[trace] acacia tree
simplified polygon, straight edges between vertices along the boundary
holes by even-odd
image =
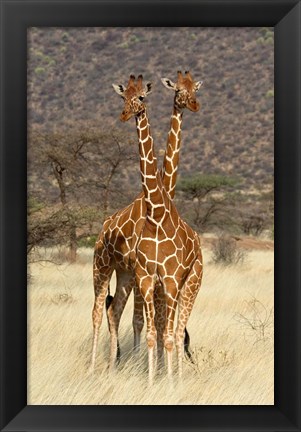
[[[189,203],[188,207],[192,207],[192,223],[199,231],[203,232],[210,226],[214,224],[214,217],[218,214],[224,216],[224,223],[228,223],[229,216],[225,213],[226,200],[224,195],[219,192],[232,188],[238,184],[238,179],[233,178],[220,175],[194,175],[183,178],[179,178],[177,185],[177,189],[182,192],[186,204]]]
[[[118,131],[112,131],[105,133],[94,127],[83,127],[79,125],[68,130],[47,132],[36,129],[30,131],[29,138],[29,176],[34,172],[38,181],[32,182],[29,189],[31,196],[43,195],[46,203],[41,214],[29,213],[29,229],[28,238],[31,245],[40,243],[48,238],[58,242],[67,242],[69,246],[69,261],[75,261],[78,241],[80,237],[84,235],[86,226],[92,227],[93,222],[107,215],[110,201],[114,191],[114,180],[134,157],[134,151],[131,142],[127,142]],[[118,195],[122,192],[122,186],[118,186]],[[59,201],[60,208],[56,209]],[[36,224],[30,224],[35,220]],[[51,189],[51,193],[47,194]]]
[[[37,246],[50,239],[54,242],[60,243],[62,239],[66,236],[66,229],[68,232],[68,217],[62,208],[53,210],[52,212],[47,211],[45,204],[39,203],[32,197],[28,198],[27,211],[27,217],[28,221],[27,226],[27,253],[29,253]]]
[[[264,192],[258,193],[256,197],[248,200],[249,201],[246,205],[242,206],[239,210],[239,216],[242,229],[245,234],[258,236],[266,229],[272,229],[274,222],[274,192],[272,186],[268,192]],[[259,186],[256,190],[260,190]]]
[[[120,131],[114,129],[108,132],[102,132],[101,135],[97,129],[89,129],[90,142],[85,155],[90,162],[88,168],[90,172],[86,179],[86,183],[96,196],[101,194],[101,206],[103,218],[107,217],[109,212],[118,208],[123,204],[124,196],[127,197],[130,185],[126,185],[124,181],[124,175],[127,169],[132,165],[134,161],[138,161],[138,152],[133,139],[129,137],[125,137]],[[97,178],[95,178],[95,168],[97,165]],[[126,198],[125,202],[129,201]]]

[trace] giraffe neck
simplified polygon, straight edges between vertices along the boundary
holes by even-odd
[[[175,194],[175,190],[179,160],[179,153],[181,142],[181,131],[182,123],[183,111],[178,109],[174,104],[173,110],[170,123],[170,130],[168,134],[167,146],[164,157],[162,172],[162,177],[164,186],[167,193],[172,200]]]
[[[147,211],[147,218],[154,222],[160,221],[165,212],[165,202],[163,193],[162,180],[157,168],[157,160],[154,152],[153,139],[150,132],[150,127],[146,111],[146,109],[136,116],[136,123],[139,142],[140,164],[140,168],[142,183],[142,187],[144,192]]]

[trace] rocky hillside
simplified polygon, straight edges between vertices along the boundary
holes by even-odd
[[[190,70],[195,80],[204,80],[204,85],[198,94],[202,109],[197,113],[185,112],[180,171],[181,175],[196,173],[235,175],[240,177],[246,190],[268,187],[273,183],[273,171],[274,37],[272,29],[264,28],[190,28],[32,28],[28,33],[28,119],[31,127],[39,126],[49,130],[64,128],[65,123],[94,120],[102,129],[118,128],[135,136],[134,120],[122,125],[119,116],[123,103],[113,91],[111,83],[126,83],[130,73],[143,74],[145,79],[153,82],[153,92],[148,99],[149,113],[157,154],[161,154],[165,145],[173,99],[173,94],[163,87],[159,78],[165,76],[175,81],[177,69]],[[137,189],[140,180],[137,174]]]

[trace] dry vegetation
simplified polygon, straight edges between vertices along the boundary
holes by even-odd
[[[92,249],[81,249],[77,263],[57,265],[48,261],[30,263],[30,279],[28,291],[28,404],[205,404],[238,404],[243,405],[274,404],[273,293],[273,250],[249,250],[243,262],[230,266],[217,265],[212,260],[212,251],[205,249],[205,270],[203,284],[188,324],[195,364],[185,363],[183,382],[169,386],[164,372],[158,377],[152,389],[147,389],[147,360],[143,333],[141,354],[139,358],[133,357],[131,351],[133,335],[131,326],[132,314],[132,297],[128,303],[121,324],[120,338],[123,357],[115,375],[107,375],[109,335],[105,318],[102,325],[97,369],[93,377],[87,373],[90,358],[92,333],[91,313],[93,302],[92,267]],[[64,252],[52,252],[40,249],[40,259],[63,260]]]

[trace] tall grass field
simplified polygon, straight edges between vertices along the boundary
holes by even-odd
[[[121,362],[113,374],[108,373],[109,347],[109,332],[105,315],[102,323],[96,369],[93,375],[88,373],[92,344],[92,320],[91,316],[94,298],[92,276],[93,250],[80,248],[77,262],[73,264],[63,263],[59,265],[55,261],[61,258],[55,250],[40,250],[34,262],[29,265],[28,304],[28,404],[63,405],[186,405],[272,405],[274,401],[274,329],[273,302],[274,298],[273,265],[274,254],[272,250],[249,250],[243,262],[228,266],[213,263],[211,250],[204,248],[204,276],[201,288],[187,326],[190,335],[194,364],[185,359],[182,381],[178,381],[176,373],[172,383],[168,382],[165,370],[158,373],[154,385],[148,388],[147,355],[144,328],[141,340],[141,353],[137,356],[132,353],[133,339],[132,321],[133,305],[133,294],[129,299],[120,324]],[[115,291],[115,278],[111,284],[111,293]],[[176,354],[174,368],[176,372]]]

